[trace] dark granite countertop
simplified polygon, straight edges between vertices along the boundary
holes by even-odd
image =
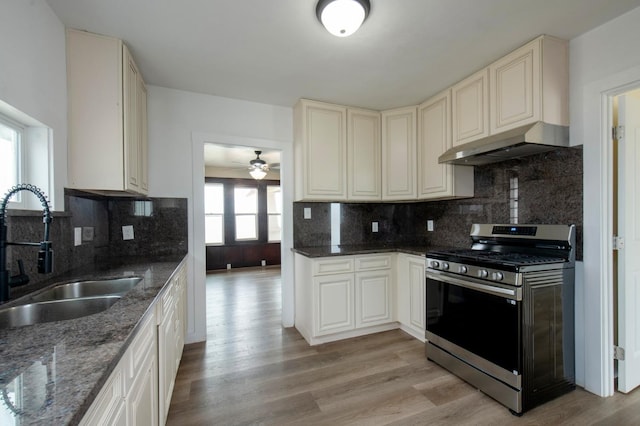
[[[426,245],[422,246],[405,244],[364,244],[362,245],[350,245],[303,247],[293,248],[292,251],[310,258],[333,256],[384,253],[400,252],[420,256],[425,256],[427,249]]]
[[[166,258],[125,260],[115,259],[80,268],[55,279],[55,283],[77,280],[131,276],[141,276],[143,280],[106,311],[81,318],[2,330],[0,334],[0,420],[15,418],[16,424],[27,425],[39,424],[54,425],[77,424],[82,418],[133,339],[138,326],[158,295],[186,256],[177,256]],[[30,294],[0,307],[3,308],[28,302]]]

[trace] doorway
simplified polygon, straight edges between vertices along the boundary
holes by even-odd
[[[640,385],[640,290],[638,286],[640,282],[640,211],[640,153],[640,88],[634,88],[612,98],[613,177],[613,204],[612,225],[614,238],[612,258],[613,292],[613,317],[615,354],[614,367],[615,386],[618,391],[628,393]]]

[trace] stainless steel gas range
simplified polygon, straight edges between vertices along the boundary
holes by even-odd
[[[471,231],[472,249],[428,251],[427,255],[426,290],[427,323],[426,328],[426,356],[452,372],[509,408],[515,414],[519,414],[575,388],[574,339],[575,225],[531,225],[473,224]]]

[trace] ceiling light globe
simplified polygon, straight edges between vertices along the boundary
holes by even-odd
[[[335,0],[325,5],[320,14],[320,20],[327,30],[332,34],[339,37],[346,37],[356,32],[366,18],[367,11],[360,1],[352,0]]]
[[[249,171],[250,174],[254,179],[259,180],[263,179],[267,174],[267,172],[260,168],[255,168]]]

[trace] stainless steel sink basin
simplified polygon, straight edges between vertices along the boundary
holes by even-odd
[[[122,295],[137,285],[143,279],[140,277],[125,277],[121,278],[98,280],[89,280],[60,284],[31,297],[32,300],[39,301],[47,301],[91,297],[103,295]]]
[[[69,299],[32,303],[8,308],[0,310],[0,329],[30,325],[48,322],[74,319],[105,311],[121,298],[121,296],[114,295],[104,296]]]

